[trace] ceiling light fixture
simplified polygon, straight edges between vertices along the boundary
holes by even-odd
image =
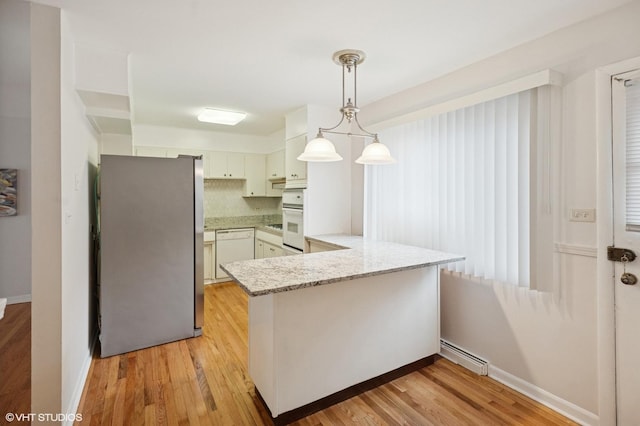
[[[205,108],[197,117],[199,121],[204,122],[217,124],[230,125],[235,125],[241,121],[246,117],[246,113],[221,110],[210,108]]]
[[[361,155],[355,162],[361,164],[386,164],[395,163],[395,159],[391,157],[390,153],[387,147],[378,141],[378,135],[367,131],[360,124],[357,117],[359,110],[357,106],[357,66],[365,60],[365,53],[358,50],[347,49],[336,52],[333,56],[333,61],[337,64],[342,66],[342,106],[340,110],[343,115],[336,126],[329,128],[320,128],[316,137],[307,144],[304,151],[297,159],[302,161],[321,162],[339,161],[343,158],[338,154],[332,142],[324,137],[324,133],[337,134],[351,136],[359,136],[373,139],[372,143],[366,146]],[[345,98],[345,77],[353,72],[353,97]],[[350,124],[354,122],[360,133],[335,131],[345,120]]]

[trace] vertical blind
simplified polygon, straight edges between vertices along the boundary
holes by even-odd
[[[367,167],[365,173],[365,213],[364,232],[366,237],[420,246],[464,255],[467,260],[448,265],[450,270],[474,276],[520,286],[529,286],[529,187],[531,92],[527,91],[380,131],[379,136],[398,160],[397,164],[383,167]]]
[[[640,231],[640,80],[627,80],[625,84],[626,118],[625,116],[626,138],[626,229],[632,231]]]

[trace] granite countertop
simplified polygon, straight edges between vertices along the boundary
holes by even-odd
[[[249,296],[257,296],[365,277],[447,263],[464,259],[463,256],[394,243],[367,240],[360,236],[340,235],[324,235],[316,237],[305,237],[308,239],[331,244],[342,249],[330,251],[227,263],[221,266],[240,286]]]
[[[242,216],[234,217],[223,217],[205,218],[205,231],[213,231],[225,229],[244,228],[260,228],[263,230],[271,231],[271,228],[266,228],[265,225],[271,224],[282,223],[282,216],[277,214],[271,215]]]

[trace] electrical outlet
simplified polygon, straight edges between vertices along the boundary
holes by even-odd
[[[571,209],[570,216],[569,220],[575,222],[595,222],[596,209]]]

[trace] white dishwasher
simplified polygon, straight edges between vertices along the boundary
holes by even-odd
[[[216,279],[221,279],[229,276],[220,268],[220,264],[223,264],[235,261],[254,259],[254,228],[240,228],[238,229],[229,229],[216,231],[216,270],[215,275]]]

